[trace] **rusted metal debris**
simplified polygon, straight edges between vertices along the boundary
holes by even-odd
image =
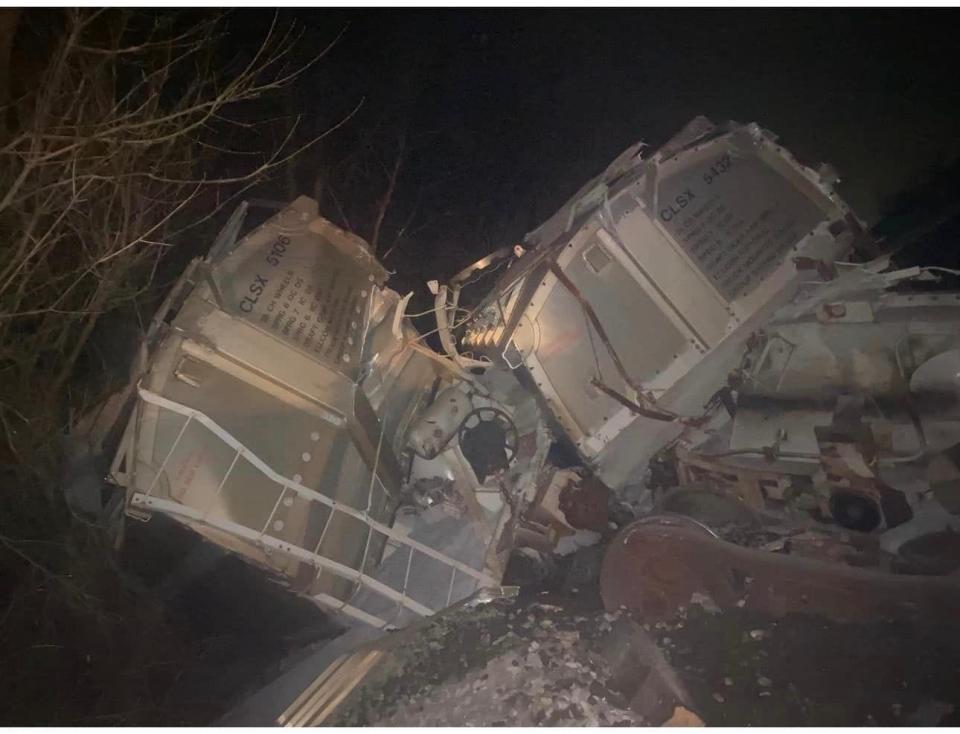
[[[875,570],[813,560],[790,555],[780,555],[728,543],[690,524],[663,524],[646,521],[626,527],[612,540],[604,560],[600,582],[603,601],[609,611],[625,607],[649,623],[670,619],[680,607],[688,607],[696,596],[707,597],[721,610],[744,608],[776,616],[792,613],[819,614],[840,622],[866,621],[886,617],[935,616],[946,620],[960,614],[960,585],[950,578],[894,575]]]
[[[720,458],[701,453],[697,453],[684,446],[678,446],[676,450],[676,464],[680,485],[698,486],[705,485],[716,488],[729,495],[743,501],[752,508],[758,510],[767,509],[770,503],[781,502],[794,486],[794,477],[759,467],[740,466],[723,462]]]
[[[589,530],[601,532],[607,529],[609,513],[608,508],[611,496],[610,490],[596,476],[588,476],[577,482],[572,482],[564,486],[559,495],[559,508],[562,512],[566,521],[572,528]]]

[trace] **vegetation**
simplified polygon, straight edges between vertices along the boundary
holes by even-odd
[[[294,65],[295,32],[273,23],[256,46],[232,57],[222,42],[225,18],[205,13],[176,14],[96,9],[6,11],[0,24],[3,110],[0,120],[0,469],[4,486],[0,503],[0,685],[5,690],[0,718],[5,723],[177,723],[157,710],[162,694],[180,674],[190,651],[165,618],[161,602],[121,570],[109,532],[76,515],[64,500],[60,479],[68,470],[76,482],[78,467],[62,450],[79,417],[108,391],[128,358],[111,352],[118,325],[148,316],[181,258],[170,255],[174,247],[187,247],[192,239],[209,242],[219,214],[249,188],[261,184],[330,131],[303,138],[296,117],[257,116],[271,96],[277,96],[323,54]]]

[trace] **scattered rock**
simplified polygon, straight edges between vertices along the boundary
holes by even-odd
[[[732,678],[728,677],[725,677],[723,681],[724,685],[728,687],[729,687],[733,686],[733,682]]]
[[[712,693],[714,700],[715,700],[719,703],[724,703],[725,699],[723,695],[717,692]]]
[[[759,629],[754,629],[749,632],[750,637],[754,640],[757,641],[764,639],[769,636],[769,633],[763,630]]]
[[[757,679],[757,683],[762,687],[768,688],[772,686],[772,681],[768,678],[764,676],[759,676]]]

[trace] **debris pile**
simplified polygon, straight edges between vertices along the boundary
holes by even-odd
[[[629,701],[615,689],[612,668],[599,651],[599,641],[608,636],[620,615],[603,612],[573,614],[554,604],[534,603],[520,609],[492,605],[480,612],[445,615],[410,635],[401,646],[391,647],[394,658],[366,679],[327,723],[335,725],[426,726],[446,725],[525,726],[549,725],[588,726],[644,724],[643,716],[629,709]]]
[[[633,612],[584,609],[574,598],[542,595],[515,604],[493,603],[471,613],[452,611],[380,644],[386,657],[347,695],[325,725],[522,725],[781,725],[929,725],[955,722],[960,708],[960,634],[934,626],[945,617],[911,621],[883,618],[852,624],[796,612],[778,618],[746,609],[719,610],[702,594],[661,622],[644,622]]]

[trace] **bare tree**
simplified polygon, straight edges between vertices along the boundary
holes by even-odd
[[[190,18],[179,23],[172,16],[117,10],[61,10],[47,61],[29,88],[11,97],[0,142],[0,384],[5,388],[0,410],[28,416],[34,402],[60,398],[101,316],[150,286],[165,251],[194,223],[208,219],[246,188],[263,180],[326,134],[295,138],[299,117],[282,120],[285,130],[279,144],[263,149],[257,148],[276,133],[276,120],[267,121],[272,135],[264,135],[250,108],[291,83],[322,55],[293,67],[289,55],[297,40],[292,29],[280,30],[275,22],[265,31],[262,43],[245,57],[224,61],[216,43],[223,31],[223,18]]]
[[[94,339],[110,329],[106,314],[158,294],[174,247],[209,242],[200,232],[216,228],[215,215],[250,187],[281,176],[285,164],[332,131],[314,128],[307,133],[298,116],[276,99],[324,54],[295,60],[296,32],[275,22],[263,30],[259,45],[239,44],[236,56],[221,41],[230,20],[207,12],[173,15],[168,12],[84,9],[80,10],[28,10],[0,14],[0,192],[0,482],[0,627],[0,655],[17,674],[0,676],[6,694],[2,712],[29,712],[32,722],[154,721],[163,696],[148,672],[170,663],[170,641],[178,639],[154,598],[123,572],[112,549],[113,537],[75,516],[56,488],[61,470],[97,480],[95,465],[82,464],[84,475],[60,449],[59,435],[94,380]],[[39,697],[51,684],[31,662],[35,649],[55,650],[60,670],[81,671],[94,694]],[[84,720],[91,713],[109,718]]]
[[[371,249],[377,253],[380,243],[380,237],[384,219],[393,200],[399,175],[403,164],[406,144],[406,130],[400,137],[394,163],[387,173],[387,182],[383,195],[378,203],[370,240]]]

